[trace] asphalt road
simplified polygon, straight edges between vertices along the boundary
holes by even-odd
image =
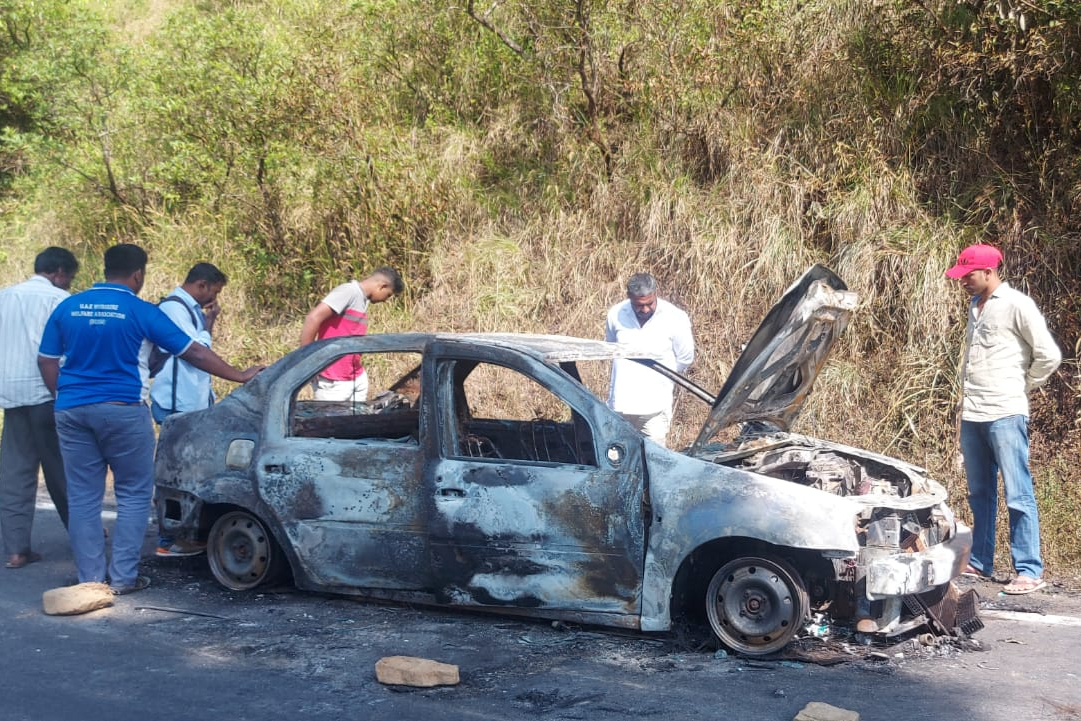
[[[1060,585],[1027,597],[1002,597],[995,583],[980,582],[984,626],[971,643],[924,647],[913,641],[891,647],[862,647],[843,629],[833,629],[825,641],[810,639],[800,646],[808,653],[842,662],[826,665],[795,660],[753,661],[719,656],[687,634],[639,635],[487,615],[440,611],[300,593],[286,587],[249,595],[226,592],[214,583],[204,559],[145,559],[144,570],[155,582],[147,591],[118,598],[114,607],[76,617],[49,617],[41,612],[41,592],[74,581],[74,568],[63,529],[51,508],[38,509],[34,546],[46,559],[20,570],[0,569],[0,721],[159,721],[222,718],[244,721],[287,719],[587,719],[597,721],[658,718],[772,721],[791,719],[811,700],[858,712],[864,721],[941,718],[962,721],[1081,719],[1081,662],[1081,593]],[[388,654],[418,656],[459,665],[462,682],[458,686],[429,689],[388,688],[375,681],[374,663]]]

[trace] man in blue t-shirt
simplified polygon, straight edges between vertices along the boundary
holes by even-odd
[[[56,424],[66,471],[69,506],[69,534],[80,582],[109,582],[117,595],[140,590],[150,585],[148,577],[138,575],[140,552],[147,525],[153,488],[154,433],[146,397],[148,378],[147,362],[152,342],[199,368],[227,380],[243,383],[259,373],[261,366],[239,371],[176,326],[159,307],[136,297],[144,284],[147,255],[138,245],[122,244],[109,248],[104,255],[104,282],[60,302],[47,321],[39,350],[38,363],[45,385],[56,394],[55,408]],[[112,469],[117,513],[112,539],[112,557],[107,566],[101,516],[107,466]]]

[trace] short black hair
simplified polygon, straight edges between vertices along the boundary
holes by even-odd
[[[35,258],[34,269],[35,274],[49,274],[61,271],[73,275],[78,271],[79,262],[69,250],[59,247],[51,246],[39,253]]]
[[[204,281],[212,285],[221,284],[223,285],[227,283],[227,277],[221,270],[211,263],[201,262],[196,264],[190,269],[184,282],[186,284]]]
[[[404,283],[400,274],[395,268],[388,266],[382,266],[373,271],[371,275],[379,275],[383,277],[391,283],[394,295],[400,295],[404,290]]]
[[[127,278],[137,271],[145,270],[148,259],[147,253],[139,246],[127,243],[111,246],[104,254],[104,275],[106,279],[115,278]]]

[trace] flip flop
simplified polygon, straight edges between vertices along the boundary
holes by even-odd
[[[1047,583],[1042,579],[1037,579],[1025,576],[1019,576],[1003,588],[1003,593],[1009,595],[1022,595],[1031,593],[1046,587]]]
[[[990,576],[977,569],[971,565],[967,565],[961,574],[961,576],[971,578],[990,578]]]
[[[43,557],[38,553],[34,552],[30,552],[26,554],[14,554],[10,556],[5,564],[5,568],[12,569],[18,569],[35,562],[40,561]]]

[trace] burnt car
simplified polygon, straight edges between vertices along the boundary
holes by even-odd
[[[968,561],[972,533],[947,507],[945,489],[919,468],[897,459],[787,431],[858,300],[832,271],[817,265],[791,286],[766,317],[716,396],[634,348],[587,339],[527,334],[392,334],[330,339],[293,351],[210,409],[169,417],[161,430],[155,468],[157,514],[162,530],[178,538],[205,542],[212,575],[227,589],[243,592],[290,576],[301,589],[407,602],[479,609],[648,631],[668,630],[676,619],[703,619],[723,645],[748,656],[774,653],[802,632],[813,612],[882,638],[929,626],[942,634],[978,628],[974,600],[951,583]],[[609,365],[615,358],[631,358],[663,374],[709,407],[705,427],[688,449],[673,451],[646,439],[602,401]],[[336,360],[360,354],[373,390],[366,403],[314,401],[310,380]]]

